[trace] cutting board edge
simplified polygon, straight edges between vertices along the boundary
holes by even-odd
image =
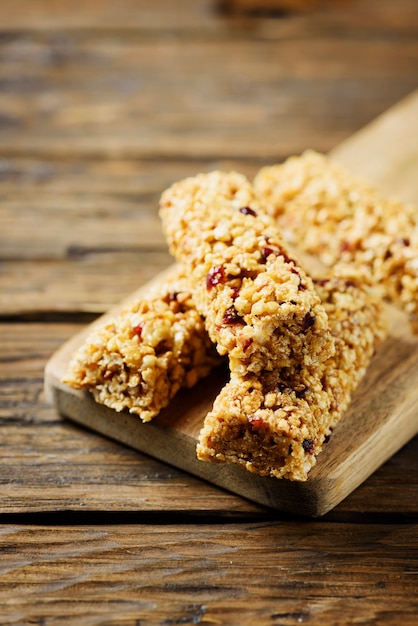
[[[380,428],[379,437],[386,443],[370,463],[370,450],[376,447],[376,431],[372,430],[355,451],[345,456],[339,465],[331,459],[328,471],[329,456],[326,449],[318,458],[318,462],[311,472],[306,482],[289,481],[255,475],[236,465],[211,463],[199,461],[195,454],[196,440],[188,435],[166,425],[161,426],[156,420],[143,424],[139,418],[126,411],[119,413],[94,401],[88,392],[75,390],[69,387],[56,376],[56,360],[61,357],[61,351],[67,349],[65,344],[49,360],[45,369],[45,392],[48,399],[63,416],[81,425],[141,452],[259,504],[274,509],[306,517],[321,517],[342,501],[418,432],[418,419],[410,419],[413,411],[413,404],[400,417],[392,412]],[[173,452],[179,444],[182,448],[182,455],[178,456]],[[393,438],[393,428],[395,424],[404,428],[397,428],[397,436]],[[336,427],[345,428],[341,423]],[[353,466],[357,468],[353,474]],[[414,354],[415,366],[417,359]]]

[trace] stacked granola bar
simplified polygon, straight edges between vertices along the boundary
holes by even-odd
[[[195,176],[176,183],[161,195],[160,212],[167,241],[181,268],[172,279],[155,285],[154,290],[94,331],[74,356],[65,381],[74,387],[89,390],[96,400],[117,410],[127,409],[146,422],[156,416],[182,386],[190,386],[209,373],[222,357],[229,357],[230,379],[220,393],[204,422],[197,447],[198,458],[206,461],[236,463],[257,474],[304,481],[324,444],[349,404],[353,392],[366,371],[377,345],[385,337],[386,327],[382,300],[370,286],[377,276],[357,263],[337,264],[336,259],[319,254],[319,243],[314,252],[334,266],[323,278],[310,275],[290,250],[282,235],[289,226],[283,200],[277,201],[277,187],[270,183],[272,171],[264,170],[259,175],[254,186],[240,173],[212,172]],[[288,190],[284,195],[297,202]],[[317,237],[321,240],[319,225]]]

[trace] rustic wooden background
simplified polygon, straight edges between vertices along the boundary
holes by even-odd
[[[268,511],[63,420],[43,398],[43,368],[54,350],[88,322],[171,263],[157,217],[158,196],[168,184],[187,175],[216,168],[235,168],[251,176],[261,167],[309,147],[326,152],[416,88],[418,83],[418,3],[414,0],[348,0],[295,12],[277,3],[221,2],[182,0],[1,0],[0,9],[0,624],[163,624],[371,624],[416,625],[418,612],[418,439],[412,441],[324,519],[308,521]]]

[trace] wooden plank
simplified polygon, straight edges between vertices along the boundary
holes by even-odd
[[[155,260],[167,250],[158,215],[158,202],[162,191],[176,180],[215,168],[236,169],[253,176],[262,163],[230,161],[173,161],[89,161],[80,159],[61,162],[49,160],[38,161],[27,159],[3,159],[0,163],[0,260],[40,260],[40,270],[42,274],[42,262],[56,258],[73,260],[96,253],[110,254],[120,252],[122,256],[131,252],[148,254],[155,250]],[[1,288],[0,292],[11,304],[14,295]],[[138,259],[139,264],[146,262],[143,256]],[[143,271],[140,264],[136,271]],[[121,258],[121,264],[128,260]],[[28,286],[22,284],[22,290]]]
[[[88,395],[70,389],[61,383],[73,351],[83,342],[85,334],[81,334],[55,354],[46,368],[46,385],[51,398],[62,413],[78,422],[188,471],[264,505],[301,514],[322,515],[331,509],[359,485],[396,451],[418,432],[418,416],[415,409],[418,398],[418,337],[412,335],[402,316],[390,310],[391,327],[389,338],[383,345],[372,363],[364,380],[354,396],[350,408],[336,429],[331,442],[325,449],[306,483],[294,483],[256,476],[236,466],[203,463],[196,460],[195,448],[204,417],[210,409],[217,394],[225,381],[225,375],[214,374],[193,390],[179,393],[170,405],[150,424],[138,424],[137,418],[125,413],[119,414],[94,402]],[[373,154],[373,158],[391,159],[391,152]],[[403,108],[401,104],[393,115],[402,121]],[[414,110],[418,110],[418,93],[413,96]],[[409,130],[409,100],[407,101],[406,125]],[[361,141],[362,151],[368,146]]]
[[[166,249],[160,251],[156,250],[144,251],[139,248],[129,252],[122,244],[120,249],[106,249],[83,247],[74,247],[69,250],[69,258],[48,260],[39,259],[7,260],[1,262],[0,283],[0,319],[30,315],[32,319],[52,319],[56,313],[62,316],[85,313],[98,315],[103,313],[140,286],[153,278],[156,272],[163,271],[172,261]]]
[[[104,249],[102,250],[135,249],[159,249],[163,251],[167,249],[158,217],[158,196],[149,200],[134,198],[113,198],[108,195],[80,198],[38,193],[35,198],[31,198],[10,200],[2,209],[0,218],[1,236],[1,255],[3,259],[46,259],[61,258],[67,256],[77,256],[78,251]],[[33,233],[40,221],[45,225],[34,238]]]
[[[71,199],[92,199],[98,197],[101,201],[106,196],[117,199],[135,200],[139,202],[143,200],[150,202],[152,198],[158,200],[161,191],[177,180],[202,172],[217,169],[229,171],[237,169],[251,178],[266,161],[264,159],[254,160],[250,158],[232,160],[186,159],[148,161],[141,159],[130,160],[122,159],[105,160],[101,159],[85,159],[81,158],[60,160],[50,159],[33,159],[23,156],[14,158],[2,158],[0,162],[0,191],[2,198],[2,210],[4,205],[16,199],[20,202],[32,200],[39,195],[50,207],[52,198],[58,198],[57,206],[61,198],[67,201]]]
[[[15,42],[4,42],[0,81],[4,92],[0,104],[0,154],[4,156],[68,157],[135,158],[251,158],[275,159],[279,156],[300,152],[309,146],[326,152],[415,87],[418,67],[418,42],[407,39],[400,47],[396,41],[343,40],[266,41],[161,41],[157,47],[153,41],[127,42],[117,36],[104,40],[91,38],[69,44],[63,63],[45,62],[45,55],[53,55],[55,41],[27,41],[27,47],[20,48],[17,60]]]
[[[418,32],[418,9],[415,0],[397,0],[395,5],[392,0],[375,0],[328,2],[324,11],[309,11],[305,14],[264,12],[262,7],[280,0],[265,0],[258,2],[251,0],[200,0],[198,4],[193,0],[178,0],[175,4],[170,0],[140,0],[124,0],[117,5],[111,0],[85,0],[77,6],[77,12],[71,0],[54,0],[53,6],[48,0],[37,0],[35,5],[32,0],[3,0],[0,6],[0,28],[4,33],[20,31],[54,31],[58,34],[84,30],[96,32],[121,30],[127,38],[133,32],[148,36],[168,32],[190,37],[213,36],[219,38],[226,37],[303,37],[345,36],[363,37],[367,36],[408,37]],[[241,15],[234,19],[234,8],[251,3],[254,10],[250,11],[250,20]],[[283,0],[289,5],[294,0]]]
[[[306,523],[292,521],[287,523],[199,525],[185,527],[170,525],[140,525],[45,527],[2,526],[0,530],[1,569],[0,574],[0,616],[4,625],[36,623],[51,624],[78,623],[134,626],[140,624],[242,624],[246,626],[276,624],[287,626],[304,623],[347,626],[356,623],[415,626],[418,609],[416,525],[350,525],[315,523],[309,532]]]
[[[120,0],[117,5],[108,0],[84,0],[74,11],[74,5],[68,0],[54,0],[53,6],[48,0],[37,0],[36,4],[28,0],[13,1],[3,0],[0,7],[0,28],[5,31],[28,30],[32,31],[43,30],[65,31],[72,30],[91,29],[95,31],[102,29],[122,29],[128,32],[133,29],[141,31],[157,31],[173,29],[188,30],[197,28],[201,31],[208,30],[218,30],[221,25],[219,17],[213,9],[214,5],[212,0],[202,0],[198,5],[192,0],[178,0],[175,5],[169,0],[159,0],[155,2],[148,0]]]

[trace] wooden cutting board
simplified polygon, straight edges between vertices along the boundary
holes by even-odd
[[[210,409],[214,399],[227,378],[227,373],[221,368],[191,390],[183,390],[156,419],[146,425],[127,412],[119,413],[94,402],[89,394],[74,390],[61,383],[71,355],[91,330],[91,325],[60,348],[48,362],[45,374],[46,393],[61,414],[96,431],[254,501],[280,510],[308,516],[320,516],[334,507],[418,432],[418,337],[411,334],[405,317],[397,311],[389,309],[390,330],[388,339],[379,349],[362,383],[354,395],[350,408],[337,427],[306,482],[300,483],[256,476],[237,466],[213,464],[197,461],[195,451],[198,435],[205,415]],[[397,194],[401,199],[418,203],[418,91],[410,96],[334,150],[330,156],[390,194]],[[126,300],[107,314],[113,314],[126,304]],[[129,300],[141,294],[139,289]]]

